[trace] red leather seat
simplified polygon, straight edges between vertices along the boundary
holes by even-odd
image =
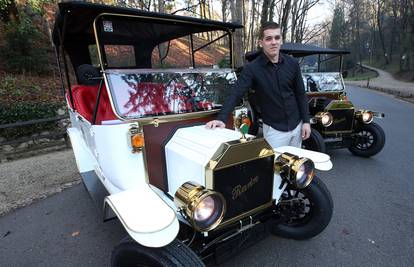
[[[99,85],[73,85],[72,88],[72,93],[74,101],[75,109],[86,119],[91,123],[94,109],[95,108]],[[105,85],[103,85],[102,91],[98,108],[95,124],[100,124],[104,121],[109,120],[116,120],[117,118],[112,109],[109,99],[107,91]]]

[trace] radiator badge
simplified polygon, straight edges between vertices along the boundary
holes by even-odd
[[[247,184],[243,185],[239,185],[241,184],[235,186],[232,191],[232,199],[235,200],[241,196],[243,194],[249,190],[256,184],[257,184],[259,180],[259,176],[254,176],[256,177],[250,178],[250,180]]]
[[[341,123],[347,120],[345,119],[347,118],[342,118],[340,119],[334,120],[336,119],[334,119],[332,124],[336,124]]]

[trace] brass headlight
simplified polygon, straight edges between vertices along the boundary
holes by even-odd
[[[315,169],[313,161],[309,159],[305,158],[299,158],[298,156],[285,152],[278,157],[275,161],[275,170],[279,172],[282,178],[288,180],[291,184],[295,185],[299,189],[307,187],[311,182],[313,178],[315,173]]]
[[[202,186],[194,182],[187,182],[180,186],[174,195],[174,202],[176,206],[184,211],[188,220],[195,229],[204,232],[211,230],[220,224],[224,216],[226,206],[224,197],[220,193],[206,189]]]
[[[368,124],[372,122],[373,120],[373,112],[366,110],[360,110],[355,113],[355,117],[359,120],[366,124]]]
[[[324,127],[328,127],[332,124],[333,120],[332,114],[329,112],[318,112],[315,116],[315,117]]]

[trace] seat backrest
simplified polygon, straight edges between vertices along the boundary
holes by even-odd
[[[75,108],[82,116],[90,122],[92,122],[93,113],[96,103],[98,93],[99,85],[73,85],[72,88],[72,92]],[[111,106],[105,84],[103,86],[99,104],[95,124],[102,124],[102,121],[111,120],[115,120],[117,118],[113,111]]]

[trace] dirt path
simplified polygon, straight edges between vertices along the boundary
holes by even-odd
[[[414,98],[414,83],[404,82],[395,79],[391,74],[387,72],[367,65],[363,65],[363,67],[370,69],[378,73],[378,77],[369,80],[355,81],[345,81],[346,84],[369,88],[374,89],[395,95],[405,98]]]
[[[80,182],[80,177],[77,171],[74,156],[72,150],[66,150],[3,163],[0,164],[0,216],[13,209],[27,205],[36,200],[41,199],[61,191]]]

